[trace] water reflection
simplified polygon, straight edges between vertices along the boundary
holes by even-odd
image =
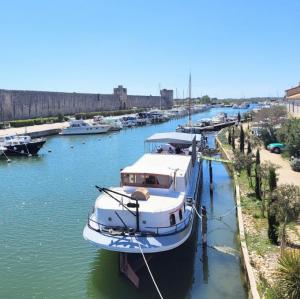
[[[194,280],[194,276],[195,258],[197,249],[198,227],[197,220],[194,226],[194,231],[190,239],[177,249],[153,255],[153,257],[149,263],[150,268],[164,298],[177,298],[179,299],[191,297],[190,291]],[[136,290],[124,276],[119,274],[118,263],[118,253],[111,252],[103,250],[99,250],[91,266],[91,270],[87,284],[87,294],[89,298],[159,298],[152,281],[146,268],[144,266],[138,273],[140,280],[140,288]],[[208,262],[205,266],[208,267]]]

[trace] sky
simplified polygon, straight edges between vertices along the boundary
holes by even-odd
[[[300,80],[300,0],[131,0],[0,0],[0,89],[45,90],[54,91],[104,93],[112,93],[113,88],[119,85],[126,86],[128,94],[157,95],[160,87],[174,90],[174,96],[187,96],[189,73],[192,73],[192,97],[208,94],[210,97],[229,98],[264,96],[282,96],[285,89],[296,86]]]

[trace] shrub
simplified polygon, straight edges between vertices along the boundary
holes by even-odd
[[[283,298],[296,299],[300,298],[300,250],[293,250],[291,251],[285,251],[278,261],[279,262],[278,275],[279,280],[278,281],[278,287],[280,288],[281,292]]]
[[[11,127],[17,127],[32,126],[35,124],[33,119],[28,119],[30,120],[19,120],[11,121],[10,123]]]
[[[59,122],[63,122],[64,120],[64,115],[61,113],[60,112],[57,116],[58,123]]]

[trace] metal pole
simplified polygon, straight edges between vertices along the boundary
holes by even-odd
[[[139,204],[137,198],[136,201],[136,231],[138,232],[140,231],[139,220]]]

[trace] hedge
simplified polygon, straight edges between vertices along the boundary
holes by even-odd
[[[9,122],[12,128],[13,127],[20,127],[38,125],[48,123],[52,123],[61,122],[62,120],[67,121],[69,120],[69,117],[64,116],[61,114],[56,117],[39,118],[23,120],[17,120],[11,121]],[[97,112],[79,113],[75,115],[76,120],[77,119],[89,119],[95,117],[93,116],[101,115],[105,117],[108,116],[118,116],[126,114],[135,113],[145,111],[145,109],[135,109],[133,110],[125,110],[105,111]]]

